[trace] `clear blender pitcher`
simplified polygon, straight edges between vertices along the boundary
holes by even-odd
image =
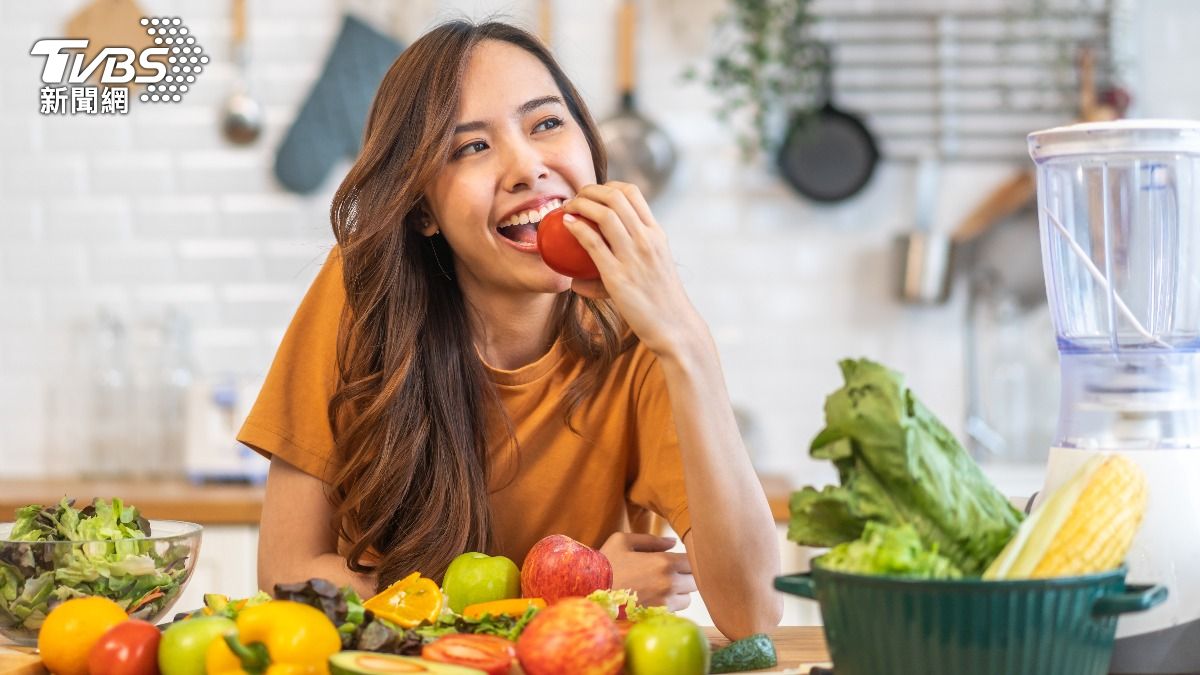
[[[1171,598],[1156,610],[1120,620],[1112,669],[1116,673],[1200,672],[1200,123],[1191,121],[1125,120],[1062,127],[1029,134],[1029,151],[1037,165],[1038,205],[1046,286],[1060,354],[1062,390],[1055,446],[1051,450],[1044,494],[1066,480],[1096,452],[1120,451],[1138,463],[1148,475],[1150,492],[1147,514],[1128,560],[1130,580],[1167,584]]]

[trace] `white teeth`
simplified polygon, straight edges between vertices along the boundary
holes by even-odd
[[[538,223],[550,211],[561,206],[564,202],[558,199],[554,199],[542,206],[541,209],[528,211],[517,214],[500,224],[501,228],[519,224]]]

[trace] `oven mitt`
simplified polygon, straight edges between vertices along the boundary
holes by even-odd
[[[400,43],[348,13],[322,72],[277,151],[274,168],[277,178],[287,189],[299,193],[308,193],[319,187],[340,159],[357,155],[360,148],[367,115],[375,93],[386,71],[403,49]]]

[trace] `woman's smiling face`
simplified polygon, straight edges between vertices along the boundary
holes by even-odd
[[[536,230],[533,224],[550,208],[575,195],[583,186],[597,182],[590,149],[582,129],[571,115],[550,71],[532,54],[506,41],[484,40],[473,49],[464,78],[450,158],[425,194],[435,222],[455,253],[455,270],[460,280],[515,291],[558,293],[570,287],[570,279],[548,269],[536,250]]]

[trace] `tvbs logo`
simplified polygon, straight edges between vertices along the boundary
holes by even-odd
[[[42,114],[58,113],[70,112],[98,112],[88,99],[101,101],[99,113],[125,112],[130,85],[145,85],[139,99],[146,102],[180,102],[210,60],[179,17],[146,17],[139,20],[146,36],[144,45],[122,46],[95,45],[83,38],[49,38],[36,41],[29,52],[32,56],[45,58],[41,79],[46,86],[41,89]],[[101,88],[84,84],[90,81],[98,82]]]
[[[34,43],[30,55],[47,57],[41,78],[45,84],[83,84],[103,66],[99,79],[100,84],[157,83],[163,81],[168,72],[165,62],[170,52],[170,48],[158,47],[144,49],[139,54],[129,47],[104,47],[89,64],[86,60],[86,54],[67,50],[86,50],[90,44],[88,39],[42,39]],[[138,76],[135,63],[143,70],[152,73]]]

